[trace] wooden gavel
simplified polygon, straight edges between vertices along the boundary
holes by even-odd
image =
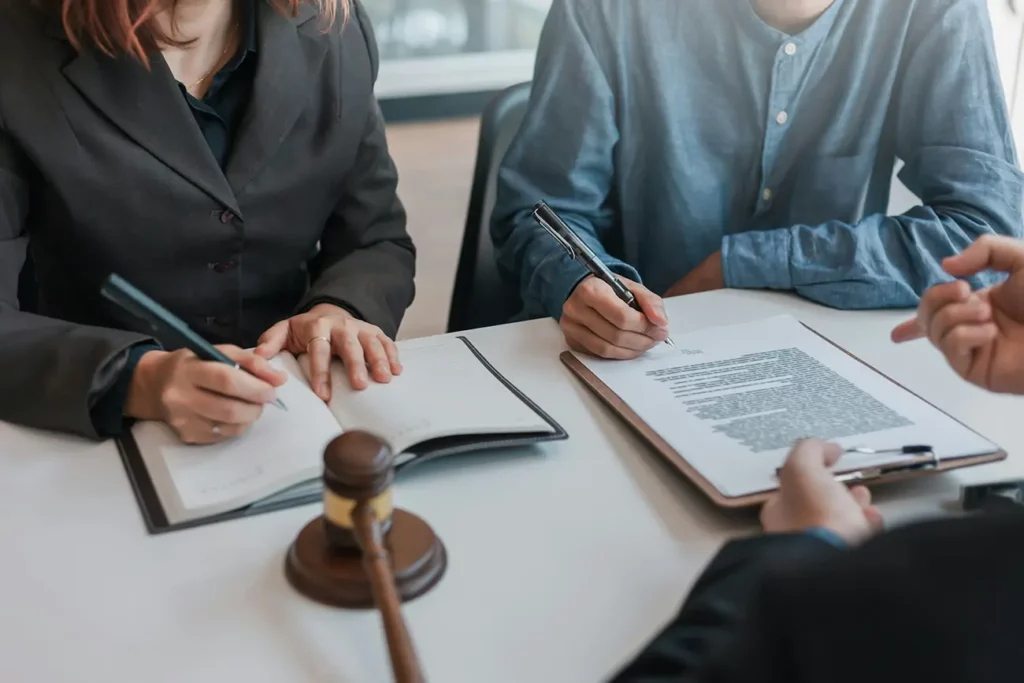
[[[389,447],[377,437],[361,432],[350,432],[336,438],[326,447],[324,455],[324,514],[305,526],[290,549],[286,563],[286,575],[290,583],[303,594],[321,603],[348,608],[377,608],[381,614],[396,683],[421,683],[425,680],[401,608],[401,603],[415,598],[434,588],[446,570],[446,553],[443,545],[426,522],[412,514],[393,507],[394,457]]]

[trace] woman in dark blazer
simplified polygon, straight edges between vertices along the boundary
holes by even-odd
[[[392,339],[412,298],[415,254],[396,189],[397,175],[386,145],[383,121],[373,91],[379,61],[369,21],[357,0],[0,0],[0,420],[98,438],[116,435],[130,418],[169,422],[186,442],[209,443],[237,435],[255,420],[284,378],[265,361],[281,350],[311,354],[313,388],[325,399],[330,395],[328,368],[332,354],[341,358],[356,389],[401,371]],[[184,319],[193,329],[224,348],[249,372],[198,360],[187,351],[162,347],[138,321],[124,318],[98,294],[102,280],[116,272]],[[17,284],[28,254],[34,272],[35,312],[20,311]],[[255,355],[238,350],[258,345]]]

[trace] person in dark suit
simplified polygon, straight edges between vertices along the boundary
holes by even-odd
[[[808,440],[796,446],[780,475],[780,491],[761,511],[765,535],[728,543],[697,581],[677,618],[634,660],[609,679],[618,683],[904,683],[911,681],[974,683],[1004,683],[1020,676],[1020,620],[1024,610],[1024,591],[1020,589],[1024,568],[1024,514],[1017,513],[928,521],[877,534],[883,523],[865,488],[848,489],[836,481],[829,470],[841,453],[836,445]],[[1002,237],[983,237],[961,254],[944,260],[945,271],[957,279],[934,287],[924,294],[916,317],[893,330],[893,339],[900,344],[926,336],[964,379],[995,392],[1024,394],[1024,242]],[[1009,273],[1009,278],[994,286],[974,292],[963,279],[986,271]]]
[[[310,354],[312,388],[328,400],[331,355],[341,357],[354,388],[387,381],[402,370],[393,338],[414,295],[415,252],[396,191],[397,173],[387,148],[383,118],[373,93],[379,60],[371,25],[358,0],[0,0],[0,420],[97,438],[116,436],[130,418],[164,420],[189,443],[209,443],[239,435],[256,419],[285,378],[266,361],[281,351]],[[140,322],[124,318],[98,295],[101,283],[109,273],[117,273],[184,319],[193,329],[223,347],[249,373],[198,359],[151,336]],[[19,311],[18,284],[29,254],[36,311]]]

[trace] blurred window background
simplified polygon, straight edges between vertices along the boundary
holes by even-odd
[[[515,83],[530,80],[539,36],[552,0],[362,0],[374,26],[382,60],[376,92],[389,119],[466,113],[479,107],[486,96]]]

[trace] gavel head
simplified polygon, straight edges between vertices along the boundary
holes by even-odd
[[[358,552],[359,547],[353,532],[352,512],[359,503],[367,503],[372,507],[381,523],[385,534],[390,529],[393,507],[392,487],[394,476],[394,456],[389,446],[379,438],[368,433],[355,431],[345,433],[330,442],[324,451],[324,520],[326,537],[331,550],[346,552]]]

